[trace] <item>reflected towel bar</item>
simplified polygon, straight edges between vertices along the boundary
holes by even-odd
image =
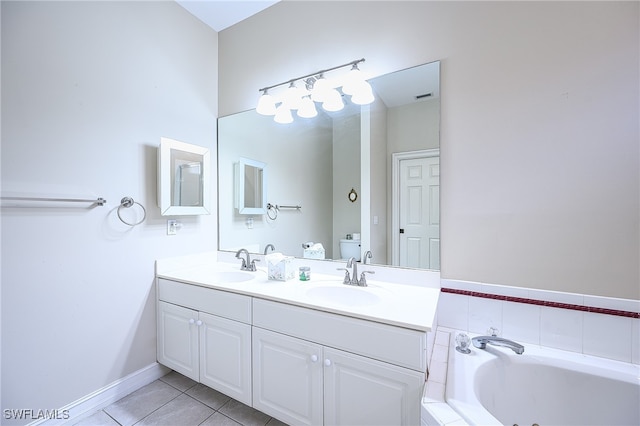
[[[106,200],[102,198],[92,199],[77,199],[59,198],[21,197],[0,197],[0,200],[23,201],[33,201],[56,202],[73,202],[92,203],[97,205],[102,206],[106,204]]]
[[[267,206],[268,209],[273,208],[277,209],[275,210],[286,209],[294,209],[299,210],[303,207],[299,205],[274,205],[270,203],[268,203]]]
[[[267,214],[268,218],[272,220],[276,220],[278,215],[278,211],[282,209],[294,209],[298,211],[300,211],[302,207],[302,206],[298,205],[292,206],[294,205],[279,205],[275,204],[267,203]]]

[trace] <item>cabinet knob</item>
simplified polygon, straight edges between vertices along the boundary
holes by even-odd
[[[318,356],[314,354],[314,355],[311,356],[311,361],[313,362],[317,362],[318,360]]]
[[[329,365],[330,367],[332,363],[330,359],[326,359],[325,358],[324,365],[328,367]]]
[[[196,321],[192,318],[190,319],[189,320],[189,324],[194,324],[195,322]]]
[[[198,320],[197,322],[196,320],[196,325],[199,326],[201,326],[203,324],[202,320]]]

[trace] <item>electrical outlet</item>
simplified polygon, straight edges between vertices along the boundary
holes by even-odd
[[[168,220],[167,223],[167,235],[176,235],[179,226],[178,225],[178,221],[176,220]]]

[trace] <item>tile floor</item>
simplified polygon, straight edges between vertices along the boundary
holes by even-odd
[[[282,422],[212,389],[198,383],[173,371],[163,377],[134,392],[75,424],[77,426],[149,426],[153,425],[160,426],[215,426],[287,426]]]

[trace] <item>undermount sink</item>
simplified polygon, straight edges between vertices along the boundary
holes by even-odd
[[[221,284],[226,283],[236,283],[248,281],[253,279],[254,275],[250,273],[241,271],[214,271],[209,277],[214,281]]]
[[[345,306],[367,306],[374,305],[380,302],[380,297],[366,290],[366,287],[356,287],[343,285],[341,286],[325,286],[310,288],[306,293],[309,298],[322,302],[337,304]]]

